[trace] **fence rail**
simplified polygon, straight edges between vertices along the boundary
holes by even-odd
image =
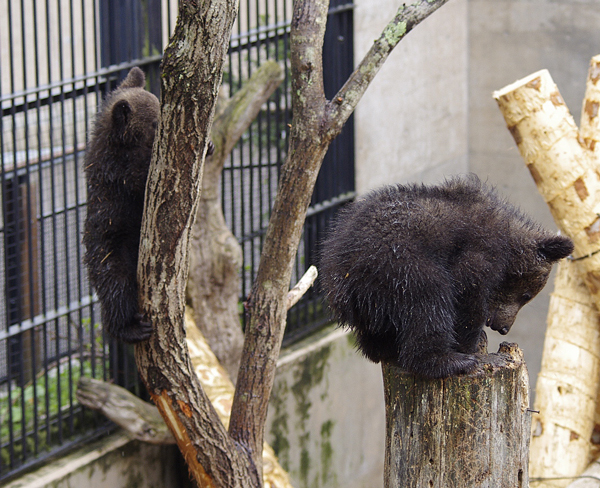
[[[131,348],[108,339],[102,329],[98,305],[80,260],[83,255],[81,236],[86,209],[86,190],[82,166],[85,144],[97,106],[133,65],[145,69],[150,89],[158,93],[160,53],[175,22],[176,0],[45,0],[8,0],[0,3],[0,232],[0,450],[0,480],[8,480],[51,456],[110,431],[112,424],[103,417],[80,406],[75,397],[76,382],[82,374],[116,382],[144,397],[145,392],[139,383]],[[243,0],[230,45],[224,83],[232,95],[265,59],[276,59],[286,70],[285,80],[236,147],[222,174],[222,197],[226,221],[243,247],[242,297],[247,296],[256,272],[281,165],[285,159],[291,108],[288,58],[291,0]],[[336,209],[354,197],[353,125],[351,120],[326,157],[308,215],[293,278],[299,278],[315,259],[318,241]],[[352,70],[352,3],[332,1],[325,46],[326,94],[332,97]],[[285,344],[291,343],[329,320],[316,290],[312,290],[289,313]]]

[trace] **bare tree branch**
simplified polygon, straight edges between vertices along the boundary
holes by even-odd
[[[317,278],[318,274],[317,268],[314,266],[310,266],[306,272],[294,287],[288,292],[286,305],[288,310],[294,306],[302,297],[306,292],[314,283]]]
[[[329,123],[332,130],[336,137],[345,123],[356,107],[371,82],[394,48],[413,28],[448,1],[444,0],[431,1],[427,0],[421,0],[408,5],[404,4],[400,6],[393,20],[389,23],[343,86],[329,103]]]

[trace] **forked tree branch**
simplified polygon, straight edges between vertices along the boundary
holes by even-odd
[[[154,402],[173,434],[190,470],[199,486],[232,487],[248,486],[249,480],[255,480],[256,472],[245,452],[232,441],[193,372],[187,350],[183,325],[190,231],[199,201],[203,163],[231,30],[237,11],[236,0],[208,0],[204,2],[181,0],[176,29],[163,57],[161,113],[147,185],[138,270],[138,281],[140,288],[141,308],[151,321],[155,330],[149,341],[137,345],[135,350],[138,369]]]

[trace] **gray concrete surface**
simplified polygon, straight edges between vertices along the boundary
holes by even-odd
[[[555,229],[552,218],[520,156],[492,96],[493,91],[542,68],[549,69],[575,119],[579,121],[588,65],[592,56],[600,53],[600,2],[592,0],[452,0],[413,31],[394,51],[359,105],[356,115],[357,165],[357,188],[360,193],[386,183],[420,182],[437,182],[450,175],[469,171],[476,173],[547,228]],[[508,337],[489,332],[490,349],[495,351],[502,340],[517,342],[524,351],[531,378],[532,394],[540,365],[549,295],[553,285],[551,280],[545,290],[521,312]],[[360,59],[398,6],[390,0],[357,0],[355,23],[356,61]]]
[[[282,467],[288,471],[294,488],[381,488],[383,484],[383,469],[385,442],[385,418],[382,375],[380,366],[367,361],[356,353],[353,337],[342,330],[330,327],[291,349],[285,350],[279,362],[266,427],[266,439],[277,452]]]

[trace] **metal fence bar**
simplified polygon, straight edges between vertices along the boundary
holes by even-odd
[[[0,238],[0,309],[0,480],[8,479],[48,457],[107,431],[111,425],[106,419],[79,406],[74,395],[77,378],[84,374],[118,382],[142,395],[130,348],[107,338],[100,325],[98,306],[81,264],[82,252],[80,237],[85,212],[85,186],[81,156],[94,112],[104,96],[132,66],[143,66],[151,82],[157,73],[162,47],[152,44],[165,40],[175,21],[176,0],[127,0],[121,6],[132,18],[110,19],[115,11],[100,8],[99,0],[8,0],[0,6],[0,47],[7,56],[0,64]],[[224,79],[232,95],[265,59],[276,59],[285,70],[285,79],[234,150],[222,173],[222,198],[226,220],[243,247],[242,297],[246,297],[255,275],[279,175],[287,150],[288,125],[291,119],[289,61],[290,0],[244,0],[231,42]],[[333,212],[354,196],[352,122],[344,130],[349,136],[326,157],[310,209],[294,272],[296,280],[314,260],[316,245]],[[333,0],[329,21],[337,29],[325,46],[336,61],[325,66],[352,69],[352,6],[339,0]],[[289,313],[286,345],[328,321],[317,291],[312,291]],[[109,27],[134,35],[111,40],[104,35]],[[324,75],[335,84],[344,74],[335,75],[330,69]],[[141,23],[150,14],[148,26]],[[101,62],[108,55],[110,65]]]

